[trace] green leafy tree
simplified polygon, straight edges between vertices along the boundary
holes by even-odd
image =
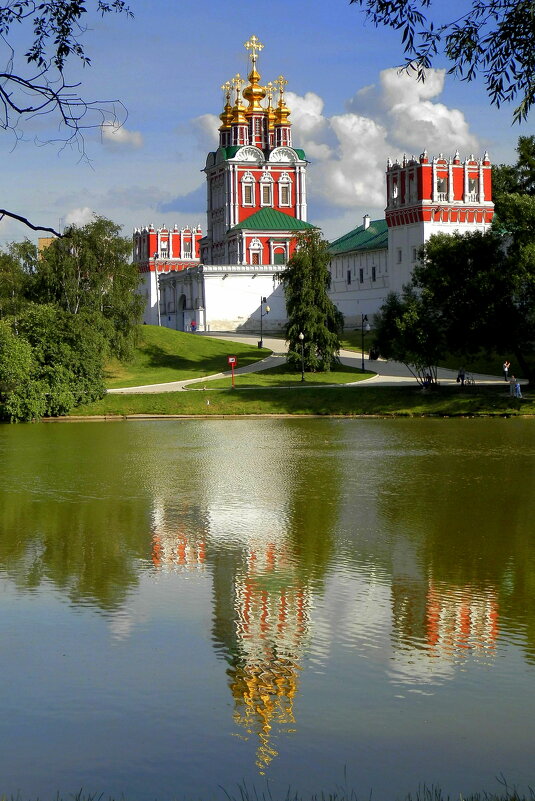
[[[329,371],[337,364],[340,347],[340,338],[343,328],[343,315],[329,298],[330,275],[328,267],[330,259],[329,244],[322,236],[318,229],[311,229],[298,235],[297,248],[281,277],[284,288],[288,320],[286,328],[286,338],[289,343],[288,362],[295,370],[301,369],[301,341],[298,333],[303,333],[304,366],[306,371]]]
[[[403,288],[402,294],[390,293],[374,320],[374,345],[384,357],[405,364],[420,384],[436,383],[437,365],[444,355],[446,349],[445,336],[439,315],[413,287],[409,285]]]
[[[46,409],[46,401],[42,385],[34,379],[36,366],[31,346],[22,336],[16,334],[7,320],[0,320],[0,420],[19,421],[27,421],[43,415]]]
[[[121,359],[129,358],[134,343],[138,324],[142,317],[143,299],[135,291],[139,283],[139,274],[136,267],[131,262],[131,242],[120,235],[120,227],[104,217],[96,217],[93,221],[81,228],[71,227],[64,238],[56,240],[43,252],[42,258],[36,261],[29,282],[29,297],[35,302],[51,304],[75,316],[83,313],[93,315],[93,324],[97,326],[108,343],[110,353]]]
[[[104,367],[104,356],[107,350],[107,344],[97,315],[86,312],[76,315],[48,304],[29,304],[17,322],[17,331],[31,344],[35,365],[34,375],[43,383],[47,400],[46,414],[53,416],[66,413],[76,405],[97,400],[105,394],[103,375]]]
[[[535,50],[533,43],[535,36],[535,17],[532,0],[470,0],[468,10],[458,16],[444,20],[443,2],[436,2],[437,14],[434,20],[432,14],[433,0],[349,0],[362,8],[365,15],[376,26],[386,26],[401,32],[407,68],[416,71],[419,79],[424,80],[426,70],[431,67],[438,54],[443,54],[450,63],[449,72],[468,82],[482,75],[491,103],[498,106],[505,102],[520,101],[513,114],[514,122],[526,119],[535,99]]]
[[[516,149],[518,157],[514,165],[501,164],[493,166],[492,173],[492,189],[496,215],[500,219],[502,208],[502,201],[508,194],[526,194],[535,197],[535,136],[520,136]]]

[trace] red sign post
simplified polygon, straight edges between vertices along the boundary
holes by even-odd
[[[231,367],[232,373],[232,385],[233,389],[235,387],[235,383],[234,370],[237,365],[237,358],[234,356],[228,356],[227,359],[228,363]]]

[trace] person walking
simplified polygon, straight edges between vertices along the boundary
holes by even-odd
[[[514,375],[513,374],[509,380],[510,390],[510,396],[515,396],[516,392],[516,379]]]
[[[521,399],[522,397],[521,387],[519,379],[515,379],[515,397]]]
[[[508,382],[508,372],[510,367],[510,363],[507,359],[503,364],[503,368],[504,380]]]
[[[466,374],[465,373],[465,369],[463,366],[459,368],[457,379],[457,383],[461,383],[461,386],[464,386]]]

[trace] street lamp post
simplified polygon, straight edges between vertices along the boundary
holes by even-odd
[[[261,348],[263,347],[263,317],[269,314],[271,308],[267,304],[267,297],[261,297],[260,310],[260,339],[258,343],[258,347]]]
[[[305,381],[304,364],[304,336],[303,332],[300,332],[298,336],[299,340],[300,340],[301,354],[301,381],[303,382]]]
[[[361,324],[361,371],[363,372],[365,371],[364,360],[364,331],[368,332],[372,329],[369,324],[367,315],[362,315]]]

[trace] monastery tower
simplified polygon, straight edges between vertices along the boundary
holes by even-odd
[[[220,116],[219,149],[208,155],[205,168],[207,183],[207,233],[201,244],[201,259],[206,264],[227,264],[254,265],[285,264],[293,251],[295,231],[306,227],[306,159],[303,151],[292,147],[290,112],[285,103],[284,91],[287,81],[282,75],[265,86],[260,85],[260,75],[257,69],[258,54],[264,47],[254,34],[245,44],[251,58],[251,70],[248,76],[249,84],[243,89],[244,81],[239,74],[222,86],[225,96],[225,106]],[[278,104],[273,107],[273,96],[278,91]]]
[[[441,154],[430,161],[425,150],[418,159],[404,157],[401,163],[388,161],[386,173],[387,204],[385,214],[388,231],[388,267],[391,291],[400,291],[403,285],[408,282],[418,257],[418,250],[432,234],[488,230],[495,210],[492,200],[491,165],[487,152],[482,159],[477,159],[472,155],[462,162],[458,151],[448,159]]]

